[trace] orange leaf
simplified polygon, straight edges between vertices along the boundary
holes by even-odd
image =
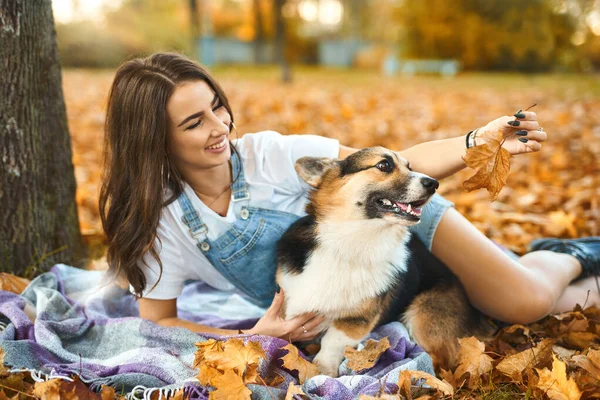
[[[460,347],[458,358],[458,367],[455,372],[455,376],[458,378],[462,377],[465,373],[470,373],[469,386],[471,387],[475,386],[480,380],[480,376],[485,373],[489,373],[492,368],[492,359],[488,355],[484,354],[485,349],[485,345],[476,338],[474,337],[459,339]]]
[[[365,347],[359,351],[351,347],[347,346],[344,354],[348,361],[348,367],[354,371],[359,371],[371,368],[376,364],[379,358],[390,346],[388,338],[385,337],[378,341],[370,339],[366,342]]]
[[[205,353],[211,353],[216,352],[218,353],[223,351],[223,343],[214,339],[210,339],[204,342],[200,342],[194,343],[198,349],[195,354],[195,358],[193,364],[194,369],[203,362],[205,358]]]
[[[435,389],[441,392],[445,395],[453,396],[454,392],[454,389],[450,383],[441,380],[423,371],[414,370],[410,372],[412,378],[420,379],[424,379],[426,384]]]
[[[553,355],[552,372],[546,368],[542,370],[536,369],[540,377],[537,387],[545,392],[546,395],[552,400],[579,400],[581,396],[581,392],[578,387],[575,381],[567,377],[566,372],[566,364],[554,356]]]
[[[199,372],[197,376],[200,383],[204,386],[211,385],[211,380],[216,376],[222,375],[221,371],[211,365],[207,363],[202,363],[199,367]]]
[[[294,395],[306,395],[303,391],[301,387],[299,386],[294,385],[294,383],[290,383],[286,394],[285,400],[294,400]]]
[[[309,378],[313,377],[319,373],[317,366],[299,356],[298,349],[294,345],[290,343],[281,349],[288,350],[288,354],[281,358],[283,361],[283,367],[289,370],[297,370],[299,374],[299,382],[302,384]]]
[[[501,146],[502,134],[499,130],[496,134],[489,138],[490,140],[485,144],[467,149],[466,155],[464,158],[466,165],[476,170],[476,174],[464,182],[463,186],[468,192],[480,188],[486,188],[492,196],[492,200],[496,199],[500,191],[505,184],[510,168],[510,160],[511,156],[509,152]]]
[[[57,378],[42,382],[36,382],[34,388],[33,394],[37,397],[43,400],[61,400],[60,391],[63,380]]]
[[[552,346],[554,341],[551,339],[544,339],[533,348],[525,350],[521,352],[504,358],[496,367],[496,369],[505,375],[512,377],[510,378],[519,383],[522,379],[522,372],[527,368],[531,368],[543,361],[549,358],[552,353]]]
[[[217,368],[223,371],[232,369],[241,377],[248,366],[254,364],[258,364],[261,358],[265,358],[266,355],[259,342],[249,342],[246,346],[241,339],[236,338],[232,338],[223,343],[223,350],[219,351],[215,350],[205,351],[204,356],[205,361],[212,363]]]
[[[231,370],[227,370],[223,375],[215,376],[212,380],[212,384],[217,390],[210,392],[209,397],[210,400],[250,400],[251,391],[246,387],[241,377]]]
[[[21,294],[30,282],[29,280],[7,273],[0,273],[0,290],[8,291],[17,294]]]

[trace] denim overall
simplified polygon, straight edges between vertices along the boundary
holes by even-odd
[[[202,221],[199,214],[193,207],[189,198],[184,192],[179,196],[178,201],[183,211],[182,221],[186,224],[199,249],[216,269],[230,282],[249,297],[251,301],[262,307],[267,307],[271,304],[276,288],[275,276],[277,264],[276,257],[276,243],[291,224],[301,217],[294,214],[285,212],[253,207],[249,206],[250,196],[245,180],[243,168],[238,156],[234,153],[232,157],[232,168],[235,179],[231,186],[232,192],[231,202],[244,202],[237,219],[230,229],[213,241],[207,238],[208,228]]]

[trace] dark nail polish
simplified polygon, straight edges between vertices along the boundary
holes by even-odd
[[[525,114],[519,111],[520,112],[518,112],[515,114],[513,115],[517,118],[525,118]]]
[[[516,120],[512,121],[508,121],[508,124],[512,126],[518,126],[520,125],[520,121]]]
[[[519,131],[515,133],[518,136],[525,136],[529,133],[528,132],[523,130],[524,131]]]
[[[278,285],[277,286],[277,290],[276,292],[278,295],[281,291],[281,287]]]
[[[518,138],[518,140],[524,143],[527,143],[528,141],[528,139],[524,138],[520,137],[522,138]]]

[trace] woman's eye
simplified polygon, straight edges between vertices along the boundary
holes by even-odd
[[[386,173],[392,172],[392,167],[390,163],[388,161],[384,160],[385,161],[381,161],[376,165],[376,169],[377,168],[383,172],[388,172]]]
[[[198,122],[187,127],[186,130],[194,129],[195,128],[201,124],[202,120],[198,120]]]
[[[412,168],[410,167],[410,163],[407,163],[407,169],[409,169],[409,171],[412,171]]]
[[[218,99],[217,103],[214,108],[213,106],[213,111],[215,111],[224,106],[223,105],[223,104],[220,99]]]

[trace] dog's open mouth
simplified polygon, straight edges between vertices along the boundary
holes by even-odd
[[[419,220],[422,212],[422,207],[427,201],[427,199],[406,203],[396,201],[392,201],[386,198],[376,199],[377,204],[383,211],[395,214],[401,216],[405,216],[411,219]]]

